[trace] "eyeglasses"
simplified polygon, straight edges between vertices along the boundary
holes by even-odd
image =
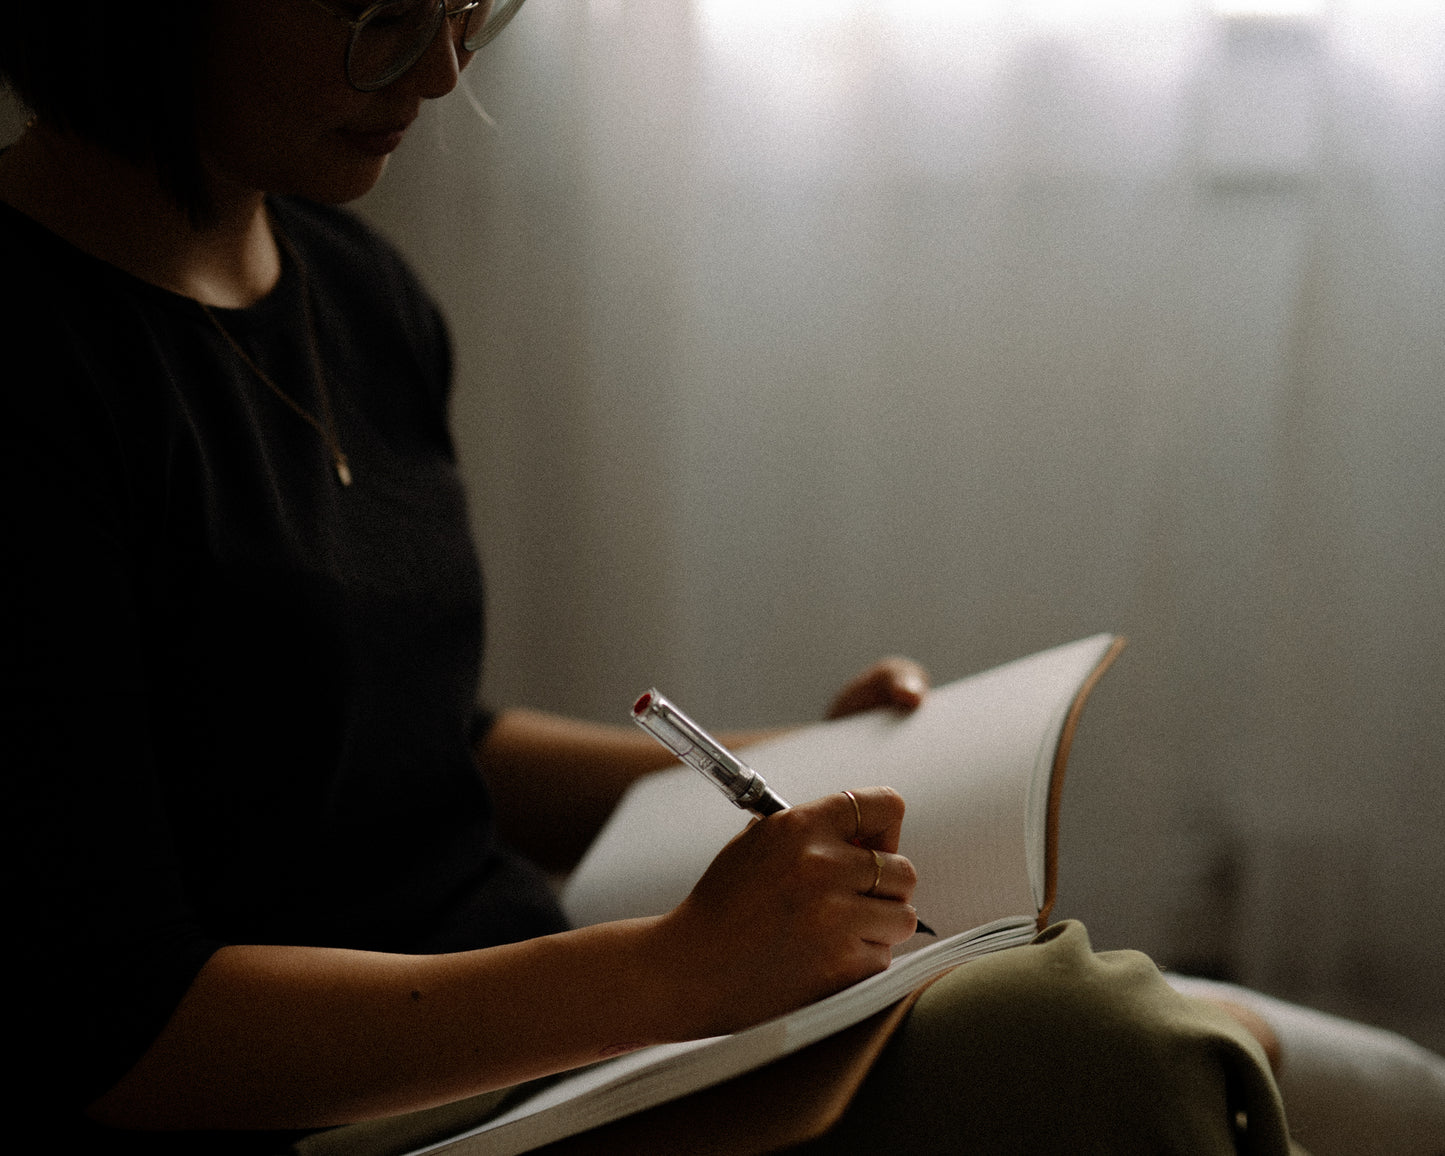
[[[525,0],[467,0],[449,7],[446,0],[381,0],[369,4],[355,16],[339,10],[328,0],[310,0],[314,4],[350,28],[345,64],[348,82],[359,91],[373,91],[389,85],[406,73],[421,57],[433,41],[444,20],[462,19],[462,47],[468,52],[475,52],[495,37],[519,10]]]

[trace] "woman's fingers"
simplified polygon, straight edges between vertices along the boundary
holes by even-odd
[[[888,948],[889,958],[883,961],[878,970],[884,970],[891,961],[891,949],[917,933],[918,924],[916,911],[910,904],[888,901],[870,916],[872,926],[879,930],[873,931],[874,938],[863,937],[866,942]]]
[[[917,883],[917,873],[911,862],[901,855],[885,853],[871,848],[861,848],[870,856],[864,865],[866,880],[857,893],[863,897],[905,902],[910,900]]]
[[[828,804],[837,831],[846,841],[856,846],[894,853],[898,852],[905,809],[904,801],[897,791],[887,787],[872,787],[846,790],[819,802]]]
[[[883,659],[869,667],[847,683],[830,704],[825,717],[835,719],[881,707],[911,710],[921,704],[929,688],[929,679],[925,670],[918,662],[902,657],[895,656]]]

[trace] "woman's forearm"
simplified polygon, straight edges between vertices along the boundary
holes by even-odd
[[[416,1109],[509,1085],[675,1036],[681,1026],[657,965],[668,957],[654,943],[656,920],[635,920],[580,930],[501,947],[437,956],[398,955],[327,948],[246,946],[224,947],[204,967],[158,1039],[131,1071],[91,1107],[91,1116],[111,1126],[139,1128],[300,1128],[326,1126]]]
[[[503,711],[475,755],[494,795],[499,832],[508,843],[550,870],[565,870],[574,866],[603,825],[626,789],[640,777],[676,764],[674,756],[635,726],[598,724],[526,709]],[[728,734],[724,741],[739,747],[783,732],[778,730]]]
[[[525,709],[503,711],[475,754],[494,797],[499,832],[507,842],[550,870],[565,870],[575,865],[632,781],[672,763],[670,756],[635,727],[596,724]]]
[[[508,842],[550,870],[566,870],[574,866],[603,825],[627,787],[642,776],[676,763],[672,755],[640,731],[625,724],[608,726],[525,709],[514,709],[503,712],[474,754],[494,793],[499,831]],[[929,679],[921,666],[909,659],[889,657],[872,664],[842,688],[825,713],[830,719],[880,707],[914,710],[926,694]],[[786,733],[787,727],[719,734],[730,747],[741,747]]]
[[[414,1110],[567,1069],[644,1045],[733,1031],[811,1002],[889,966],[892,948],[917,930],[910,898],[917,880],[910,863],[898,853],[904,802],[888,788],[860,788],[852,801],[838,794],[798,805],[750,825],[722,849],[684,902],[666,915],[615,922],[468,952],[423,957],[313,947],[231,946],[219,950],[202,969],[157,1039],[132,1069],[89,1109],[96,1120],[113,1126],[158,1129],[237,1129],[318,1127]]]

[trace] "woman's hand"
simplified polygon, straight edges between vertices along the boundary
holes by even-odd
[[[854,790],[857,806],[842,792],[777,813],[752,824],[724,847],[687,899],[657,925],[662,971],[674,1018],[684,1034],[708,1035],[737,1030],[826,996],[888,967],[892,947],[913,935],[918,921],[910,903],[917,877],[909,860],[897,854],[904,810],[903,798],[887,787]]]
[[[928,674],[920,664],[904,657],[887,657],[872,665],[844,686],[829,707],[825,717],[835,719],[880,707],[891,707],[909,711],[920,705],[929,688]]]

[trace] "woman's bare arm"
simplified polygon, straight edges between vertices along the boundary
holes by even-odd
[[[550,871],[566,871],[576,864],[632,781],[675,762],[665,750],[634,726],[596,724],[526,709],[512,709],[501,713],[475,755],[494,798],[498,832],[505,841]]]
[[[731,1031],[802,1005],[887,967],[892,946],[914,933],[912,866],[897,853],[903,802],[885,787],[856,791],[864,817],[863,842],[883,853],[884,871],[876,891],[873,853],[850,843],[856,824],[852,803],[840,794],[805,804],[751,825],[724,848],[687,900],[666,916],[600,925],[500,947],[436,956],[408,956],[325,948],[238,946],[223,948],[205,966],[158,1039],[130,1072],[90,1107],[91,1116],[112,1126],[156,1128],[276,1128],[325,1126],[420,1108],[561,1070],[643,1045]]]
[[[495,798],[499,832],[507,842],[550,870],[568,870],[577,863],[629,785],[644,775],[676,764],[671,754],[634,726],[597,724],[532,710],[515,709],[502,712],[475,754]],[[827,709],[827,717],[835,718],[881,706],[913,709],[926,694],[928,678],[919,665],[904,658],[886,658],[867,668],[841,690]],[[784,733],[785,728],[728,733],[720,736],[730,747],[740,747]]]

